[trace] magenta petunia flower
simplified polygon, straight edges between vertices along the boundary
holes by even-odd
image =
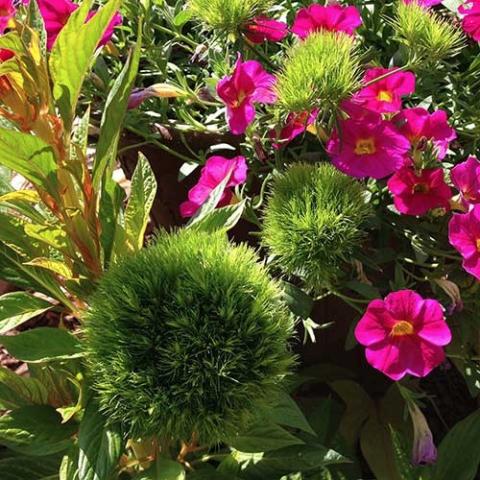
[[[400,111],[402,107],[402,96],[409,95],[415,91],[415,75],[410,72],[395,72],[396,68],[385,69],[379,67],[375,67],[366,71],[363,81],[367,85],[354,95],[351,101],[370,110],[380,113],[394,113]],[[375,81],[378,77],[379,80]]]
[[[79,6],[79,5],[69,0],[37,0],[39,8],[43,18],[47,35],[47,46],[48,50],[51,50],[60,32],[68,21],[71,15]],[[105,45],[111,38],[113,34],[114,28],[122,23],[122,17],[118,12],[112,19],[99,44],[99,46]],[[96,12],[90,11],[87,17],[87,21],[93,17]]]
[[[438,110],[430,114],[426,109],[418,107],[416,108],[405,109],[395,116],[393,120],[400,132],[407,137],[415,148],[423,149],[425,141],[431,141],[436,148],[439,160],[442,160],[446,155],[450,142],[457,138],[455,130],[449,126],[446,112],[442,110]]]
[[[363,23],[359,12],[357,8],[353,6],[346,7],[336,4],[325,6],[317,4],[313,4],[308,7],[300,9],[297,14],[292,27],[292,32],[302,39],[305,39],[309,34],[323,30],[345,33],[349,35],[353,35],[358,27]]]
[[[188,193],[188,200],[184,202],[180,205],[180,212],[183,217],[189,217],[193,216],[208,198],[211,192],[229,175],[229,180],[217,207],[225,206],[231,203],[233,195],[230,187],[240,185],[246,181],[248,169],[246,159],[242,156],[238,156],[232,159],[227,159],[220,156],[212,156],[207,161],[205,165],[202,169],[199,181]]]
[[[318,109],[315,109],[311,112],[290,113],[284,126],[279,133],[277,139],[277,131],[270,131],[270,138],[276,143],[273,143],[274,148],[278,149],[286,145],[306,130],[308,126],[314,124],[318,114]]]
[[[411,290],[402,290],[388,294],[384,300],[376,299],[369,303],[366,312],[355,328],[355,337],[360,344],[366,347],[366,359],[371,366],[379,370],[393,380],[398,381],[407,374],[419,377],[424,377],[445,360],[443,347],[451,342],[451,332],[445,320],[443,308],[438,301],[431,299],[424,299],[417,293]]]
[[[466,161],[456,165],[450,172],[452,182],[459,191],[461,195],[462,200],[465,205],[468,205],[480,203],[480,162],[475,156],[470,156]]]
[[[454,214],[449,223],[449,240],[451,245],[460,253],[463,258],[463,268],[476,278],[480,280],[480,204],[476,204],[468,213],[460,214]]]
[[[395,206],[399,212],[403,214],[416,216],[423,215],[436,208],[442,208],[449,209],[452,195],[451,189],[445,182],[443,169],[439,168],[431,169],[425,169],[418,173],[412,168],[408,166],[404,166],[389,179],[387,185],[389,190],[393,196]]]
[[[258,102],[269,104],[275,102],[277,97],[273,89],[276,80],[274,76],[266,72],[259,62],[252,60],[243,62],[240,56],[236,63],[233,74],[225,77],[221,79],[217,86],[217,93],[226,106],[227,119],[231,132],[236,135],[240,135],[244,133],[246,129],[254,120],[256,113],[254,104]]]
[[[470,0],[463,5],[459,7],[459,13],[463,15],[462,27],[466,34],[468,35],[476,41],[480,43],[480,0]]]
[[[403,0],[403,3],[407,4],[416,3],[421,6],[425,7],[429,7],[441,4],[443,0]]]
[[[260,16],[253,19],[251,23],[247,24],[243,28],[245,35],[252,43],[259,44],[266,41],[277,42],[282,41],[288,34],[288,27],[286,23],[270,19],[264,16]]]
[[[0,33],[3,33],[6,29],[10,20],[15,16],[16,12],[15,4],[13,0],[0,0]]]
[[[380,115],[371,113],[367,116],[357,119],[348,119],[340,122],[340,136],[336,130],[327,144],[327,151],[332,159],[332,163],[341,171],[351,176],[359,178],[369,177],[380,179],[392,174],[404,164],[405,157],[410,148],[410,143],[406,137],[399,133],[391,122],[383,120]]]

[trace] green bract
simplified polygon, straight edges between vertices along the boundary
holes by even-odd
[[[315,107],[323,107],[330,106],[335,108],[342,99],[350,95],[358,85],[359,75],[359,65],[353,39],[348,35],[326,32],[309,35],[306,39],[290,49],[282,71],[279,76],[277,85],[278,101],[285,110],[294,112],[309,111]]]
[[[463,43],[463,36],[461,32],[453,26],[449,20],[444,20],[435,13],[430,10],[424,8],[414,2],[409,4],[399,2],[398,6],[396,19],[391,23],[400,42],[406,45],[412,55],[414,60],[438,61],[454,55],[458,53],[462,47]]]
[[[189,440],[194,432],[201,442],[215,443],[241,430],[258,408],[267,403],[293,363],[293,358],[287,347],[293,326],[276,284],[257,261],[256,253],[245,245],[233,246],[219,233],[209,234],[196,231],[184,230],[170,235],[162,234],[156,244],[112,268],[102,279],[97,292],[92,299],[86,329],[90,369],[101,406],[111,420],[121,422],[128,433],[134,437],[155,434],[162,437]]]
[[[344,263],[351,260],[353,254],[363,237],[362,225],[371,212],[370,207],[365,203],[363,186],[357,181],[341,173],[329,164],[297,164],[275,179],[264,216],[263,241],[275,258],[276,263],[285,273],[301,277],[309,289],[316,290],[333,285],[341,274]]]
[[[273,2],[270,0],[189,0],[188,7],[193,16],[213,29],[221,30],[235,34],[240,30],[241,26],[250,20],[259,15],[266,12]]]

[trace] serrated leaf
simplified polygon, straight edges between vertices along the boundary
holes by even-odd
[[[78,440],[79,453],[78,462],[78,480],[104,480],[109,479],[117,466],[120,457],[123,451],[123,443],[122,436],[119,430],[113,427],[107,427],[105,417],[99,412],[99,407],[95,402],[91,401],[87,406],[84,416],[80,425]]]
[[[53,83],[53,94],[67,130],[71,127],[75,113],[76,107],[84,79],[91,66],[94,53],[100,41],[110,22],[120,6],[122,0],[110,0],[85,24],[87,16],[93,0],[84,0],[80,6],[70,17],[67,23],[60,32],[51,51],[49,64]]]
[[[6,368],[0,367],[0,409],[6,409],[10,410],[29,405],[44,405],[48,403],[48,392],[44,386],[36,379],[18,375]]]
[[[263,423],[255,423],[246,431],[232,438],[225,440],[229,445],[237,450],[248,453],[266,452],[283,448],[289,446],[302,444],[305,442],[291,434],[287,430],[272,422],[265,422]]]
[[[131,252],[135,252],[141,249],[143,245],[145,231],[150,217],[150,213],[155,197],[157,189],[157,184],[154,173],[149,162],[143,154],[139,153],[139,159],[132,178],[131,187],[131,194],[125,212],[125,216],[124,227],[126,244]],[[116,245],[117,250],[125,248],[121,245]]]
[[[76,430],[76,424],[62,424],[60,415],[50,406],[27,406],[13,411],[6,415],[0,417],[0,444],[6,446],[14,451],[28,455],[41,456],[58,453],[68,448],[71,443],[71,438]]]
[[[12,292],[4,295],[0,297],[0,334],[3,334],[29,320],[53,308],[52,304],[42,299],[33,296],[25,292]]]
[[[10,354],[19,360],[26,362],[36,363],[77,358],[83,356],[80,342],[71,334],[64,330],[58,328],[41,327],[26,331],[14,336],[0,336],[0,344],[3,344]]]

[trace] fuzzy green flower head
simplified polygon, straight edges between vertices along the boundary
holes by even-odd
[[[397,7],[396,18],[391,22],[398,40],[406,46],[413,61],[419,61],[423,60],[431,62],[436,62],[455,55],[460,51],[463,46],[463,36],[460,30],[455,27],[450,21],[442,18],[436,13],[431,10],[424,8],[415,2],[407,4],[400,0]]]
[[[209,234],[191,230],[183,230],[173,234],[162,234],[155,244],[110,269],[102,279],[91,301],[86,326],[86,341],[91,378],[102,408],[111,420],[122,424],[126,433],[134,437],[152,435],[179,440],[189,440],[194,433],[202,443],[214,444],[241,430],[260,407],[265,407],[295,362],[288,346],[294,326],[284,304],[277,283],[270,278],[253,250],[244,245],[234,246],[220,233]]]
[[[325,163],[313,165],[298,163],[274,180],[264,217],[263,242],[273,256],[278,267],[287,274],[300,277],[309,289],[316,291],[335,285],[342,275],[345,263],[351,261],[364,236],[363,224],[371,213],[371,208],[365,201],[364,188],[360,182],[341,173],[330,164]]]
[[[272,0],[188,0],[188,8],[193,16],[213,30],[218,30],[235,35],[237,34],[242,26],[254,18],[266,12],[272,4]]]
[[[339,102],[353,93],[359,84],[359,62],[353,38],[344,34],[332,32],[322,32],[309,35],[305,40],[292,47],[288,54],[277,82],[278,103],[288,112],[294,112],[309,111],[316,107],[325,108],[326,105],[336,108]]]

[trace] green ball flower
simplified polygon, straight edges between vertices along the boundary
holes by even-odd
[[[133,437],[151,435],[188,441],[194,432],[203,443],[216,443],[242,429],[259,408],[266,405],[294,362],[288,344],[294,326],[282,301],[279,287],[258,262],[255,252],[245,245],[233,246],[221,233],[209,234],[193,230],[183,230],[170,235],[162,234],[155,245],[111,268],[101,280],[97,291],[92,298],[86,324],[86,342],[90,372],[102,409],[112,421],[121,422],[126,432]]]
[[[192,15],[212,29],[217,30],[236,35],[239,31],[242,25],[250,21],[254,18],[266,12],[274,2],[271,0],[189,0],[187,6]]]
[[[299,163],[293,166],[285,173],[277,177],[274,181],[264,216],[264,225],[262,234],[263,242],[274,257],[276,263],[286,274],[298,276],[304,280],[306,286],[315,291],[334,285],[342,275],[345,262],[352,261],[352,256],[364,236],[362,226],[371,213],[371,208],[365,202],[364,188],[360,182],[341,173],[329,164],[320,164],[312,165]]]
[[[291,47],[278,78],[276,89],[278,96],[278,103],[287,112],[294,112],[311,111],[315,106],[324,110],[328,107],[335,109],[341,101],[352,94],[359,85],[359,60],[353,37],[346,35],[328,32],[310,34],[305,40]]]

